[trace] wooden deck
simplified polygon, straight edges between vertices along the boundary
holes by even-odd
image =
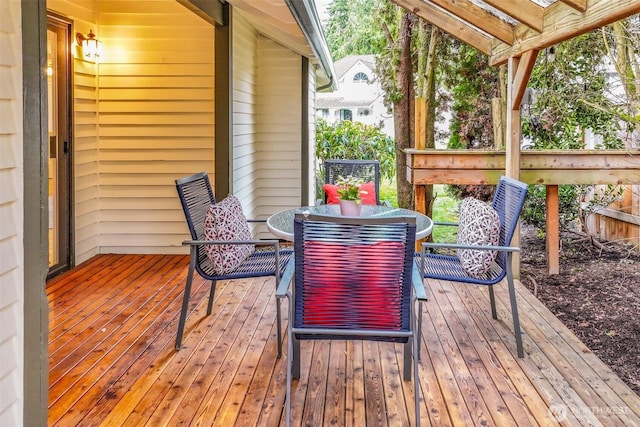
[[[208,285],[196,278],[183,348],[177,352],[173,347],[188,260],[183,256],[143,255],[100,255],[50,282],[47,287],[50,307],[49,364],[49,425],[64,426],[159,426],[163,425],[270,426],[283,425],[286,362],[276,358],[274,278],[219,283],[212,316],[205,316]],[[424,309],[422,352],[420,367],[422,426],[476,426],[572,425],[640,426],[640,399],[521,285],[518,289],[526,358],[516,358],[505,286],[497,289],[499,321],[490,319],[488,297],[484,288],[429,280],[430,300]],[[401,426],[414,425],[412,384],[401,381],[401,348],[391,343],[338,342],[302,342],[303,360],[300,380],[294,383],[292,425]]]

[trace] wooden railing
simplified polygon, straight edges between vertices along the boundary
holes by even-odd
[[[550,274],[559,274],[559,233],[558,184],[610,184],[623,185],[640,184],[640,150],[522,150],[520,154],[520,177],[514,177],[525,183],[546,185],[546,225],[548,270]],[[507,168],[505,151],[443,150],[427,150],[407,149],[407,180],[415,185],[440,184],[476,184],[497,184]]]

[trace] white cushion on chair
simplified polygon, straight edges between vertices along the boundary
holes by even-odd
[[[243,213],[241,204],[235,196],[230,195],[218,203],[211,205],[205,217],[204,229],[205,239],[226,241],[239,240],[252,240],[247,219]],[[234,245],[205,245],[206,252],[214,267],[215,272],[220,275],[231,273],[248,257],[255,251],[255,245]]]
[[[460,205],[459,226],[457,240],[457,244],[472,245],[497,245],[499,241],[500,229],[500,221],[499,216],[493,207],[475,198],[465,198]],[[471,276],[477,278],[484,278],[486,272],[488,271],[496,257],[496,251],[463,249],[457,249],[457,255],[465,271]]]

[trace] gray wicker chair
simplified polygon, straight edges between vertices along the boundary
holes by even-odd
[[[426,296],[422,278],[414,260],[415,246],[415,217],[409,217],[341,217],[297,214],[294,220],[294,257],[289,263],[276,293],[277,298],[289,298],[289,311],[287,356],[286,425],[290,425],[292,379],[300,377],[300,341],[316,339],[354,339],[399,342],[404,343],[404,379],[410,382],[412,363],[414,387],[416,419],[419,426],[418,339],[419,332],[415,307],[417,301],[419,311]]]
[[[330,159],[324,161],[324,175],[326,184],[335,184],[339,176],[345,177],[349,175],[360,178],[365,182],[373,182],[376,195],[376,204],[381,204],[390,205],[385,201],[380,201],[380,169],[378,160],[354,160]],[[324,203],[327,203],[327,198],[325,193]]]
[[[217,274],[212,263],[205,250],[205,245],[229,245],[230,241],[209,241],[205,240],[204,220],[209,207],[216,202],[208,177],[205,171],[176,180],[176,186],[192,239],[184,241],[182,245],[190,245],[190,261],[176,339],[175,348],[179,349],[181,345],[186,318],[194,271],[207,280],[211,281],[210,293],[207,310],[207,315],[211,314],[217,280],[235,279],[275,275],[277,287],[281,276],[288,261],[292,254],[292,249],[280,249],[279,240],[253,240],[232,242],[232,244],[248,244],[270,248],[266,250],[256,250],[240,265],[232,272],[222,275]],[[282,339],[281,324],[280,299],[277,299],[277,322],[278,358],[282,355],[281,345]],[[248,220],[252,222],[267,222],[262,220]]]

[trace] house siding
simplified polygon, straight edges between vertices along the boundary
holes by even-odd
[[[73,20],[73,32],[88,33],[91,29],[103,43],[104,54],[99,63],[84,61],[77,46],[73,52],[73,88],[74,224],[75,264],[80,263],[99,253],[181,253],[185,250],[180,243],[186,236],[184,218],[175,193],[174,179],[202,170],[213,173],[213,27],[173,0],[137,2],[94,1],[90,2],[74,2],[63,0],[48,0],[48,10]]]
[[[22,41],[20,33],[21,11],[20,1],[10,0],[0,2],[0,83],[0,147],[0,324],[0,361],[0,425],[4,426],[23,425],[24,368],[23,361],[24,333],[24,291],[23,205],[22,130],[23,126],[22,111]]]
[[[77,46],[73,52],[73,128],[72,137],[73,161],[74,239],[75,264],[80,263],[99,253],[99,186],[98,115],[98,85],[97,64],[84,61]],[[87,34],[90,30],[97,31],[96,13],[87,7],[93,3],[80,3],[65,1],[49,1],[48,6],[54,10],[62,12],[73,21],[73,35],[77,32]]]
[[[230,145],[231,173],[230,192],[240,199],[246,215],[251,217],[255,206],[257,171],[257,146],[259,139],[256,123],[257,111],[257,42],[258,34],[248,21],[239,14],[234,13],[232,27],[232,84],[233,90],[231,95],[232,109],[232,140]],[[219,199],[227,195],[217,194]]]
[[[307,77],[308,81],[308,104],[309,140],[309,145],[307,155],[307,159],[309,167],[307,171],[307,181],[309,187],[306,200],[303,201],[303,204],[311,205],[315,203],[316,197],[316,175],[315,171],[319,169],[318,160],[315,155],[316,141],[316,113],[315,109],[316,101],[316,84],[314,66],[309,65]],[[320,182],[324,182],[323,178]]]
[[[256,171],[257,177],[257,207],[253,213],[254,217],[266,217],[279,211],[301,205],[302,155],[301,127],[302,113],[302,58],[298,54],[266,38],[260,36],[258,40],[259,50],[259,96],[257,125],[259,136]]]
[[[99,235],[101,253],[184,253],[181,242],[186,236],[184,217],[175,192],[174,179],[203,170],[213,174],[214,154],[213,146],[214,132],[214,27],[174,1],[122,2],[97,1],[99,36],[103,43],[105,54],[99,65],[98,118],[98,163],[100,215]]]
[[[233,25],[233,101],[232,178],[231,192],[242,201],[245,214],[252,218],[264,218],[283,209],[301,206],[301,59],[300,55],[257,33],[250,23],[239,14],[235,14]],[[257,228],[257,237],[264,238],[270,237],[265,228]],[[225,195],[217,195],[219,199]]]

